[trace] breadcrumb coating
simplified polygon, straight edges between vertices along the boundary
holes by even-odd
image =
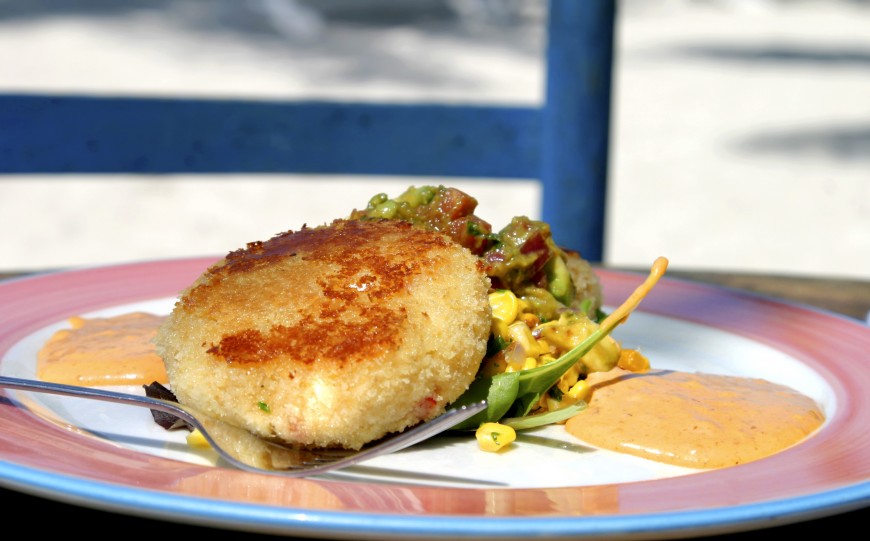
[[[438,415],[470,386],[483,358],[491,325],[491,312],[487,298],[490,283],[478,258],[446,236],[397,220],[337,220],[327,225],[288,232],[230,253],[182,293],[154,341],[165,364],[171,387],[179,401],[264,437],[307,446],[355,448]]]

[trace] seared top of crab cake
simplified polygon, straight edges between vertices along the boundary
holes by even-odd
[[[436,416],[465,391],[474,378],[485,352],[492,319],[487,297],[490,283],[477,256],[445,236],[398,220],[336,220],[328,225],[288,232],[228,254],[184,291],[154,340],[164,360],[171,388],[179,400],[263,437],[309,446],[358,448],[368,442]]]

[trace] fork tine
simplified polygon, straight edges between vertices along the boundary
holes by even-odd
[[[344,450],[344,452],[336,453],[321,452],[320,450],[312,450],[312,452],[307,452],[304,454],[309,455],[304,458],[300,458],[297,464],[290,465],[287,469],[302,469],[320,465],[326,465],[346,458],[356,453],[351,450]]]
[[[327,448],[323,449],[310,449],[311,454],[320,459],[339,459],[355,453],[355,451],[348,449]]]
[[[485,400],[449,410],[433,420],[424,422],[402,432],[378,441],[368,447],[337,460],[325,462],[321,465],[311,465],[307,471],[311,475],[344,468],[375,457],[399,451],[448,430],[452,427],[482,411],[488,406]]]

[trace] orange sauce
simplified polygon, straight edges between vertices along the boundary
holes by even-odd
[[[42,380],[58,383],[89,386],[134,385],[151,383],[155,381],[166,384],[168,380],[162,359],[158,356],[152,340],[165,317],[141,312],[135,312],[113,317],[88,319],[75,317],[69,319],[71,328],[57,331],[45,344],[38,354],[37,377]]]
[[[814,400],[788,387],[759,379],[707,374],[657,370],[634,374],[617,368],[608,372],[590,374],[589,381],[592,391],[588,407],[566,422],[567,431],[586,443],[602,448],[675,465],[702,469],[732,466],[769,456],[803,440],[823,423],[825,417]]]

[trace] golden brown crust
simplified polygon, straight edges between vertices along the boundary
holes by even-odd
[[[283,260],[297,258],[306,262],[334,268],[334,272],[317,279],[323,298],[303,311],[307,315],[291,325],[276,325],[262,331],[255,328],[244,329],[225,336],[207,352],[230,363],[263,363],[282,355],[292,354],[306,362],[356,362],[377,356],[385,348],[398,345],[402,327],[402,315],[374,304],[402,293],[407,287],[410,279],[431,263],[427,256],[434,248],[443,249],[449,246],[448,241],[439,235],[433,235],[400,221],[363,222],[338,220],[329,228],[317,228],[285,233],[265,242],[251,243],[246,249],[229,253],[224,264],[208,270],[209,281],[198,286],[185,298],[184,305],[190,307],[220,285],[222,277],[239,273],[253,273],[264,267],[278,264]],[[376,252],[372,248],[383,241],[389,245],[389,253]],[[288,271],[286,280],[305,280],[304,276]],[[371,247],[367,251],[358,250],[363,243]],[[401,242],[394,242],[393,236],[401,233]],[[309,272],[306,264],[301,272]]]
[[[263,435],[314,445],[338,445],[356,447],[373,438],[436,415],[470,385],[484,352],[489,329],[488,281],[477,258],[444,235],[394,220],[337,220],[330,225],[288,232],[231,253],[207,271],[182,295],[155,342],[166,363],[171,385],[182,403],[188,402]],[[368,419],[378,407],[391,410],[377,423]],[[256,404],[268,403],[273,413],[265,419]]]

